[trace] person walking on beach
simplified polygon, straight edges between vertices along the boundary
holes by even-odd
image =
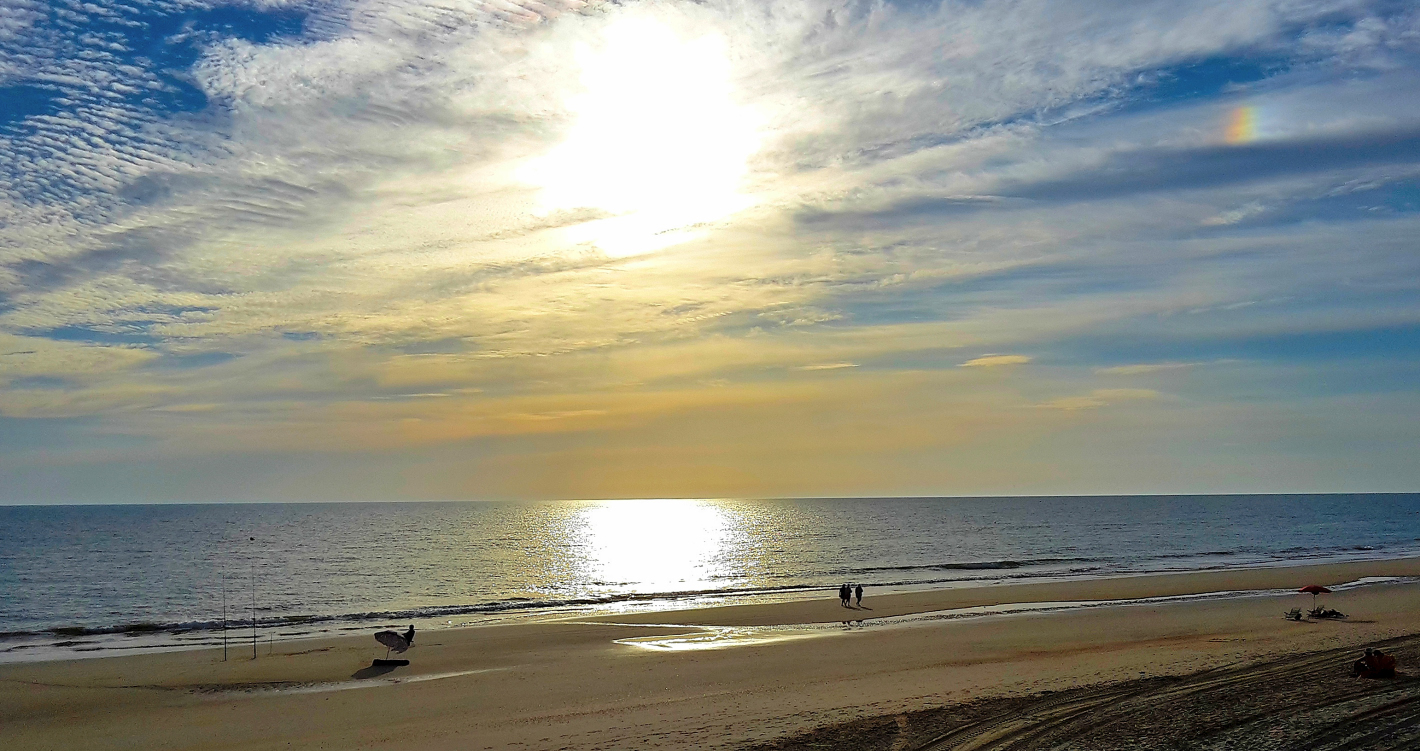
[[[849,585],[846,583],[840,586],[839,594],[840,596],[840,603],[842,607],[848,607],[850,594]]]
[[[856,597],[856,605],[861,608],[861,602],[863,594],[863,587],[860,582],[860,584],[856,585],[854,592]]]

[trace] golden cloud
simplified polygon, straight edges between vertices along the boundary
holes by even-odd
[[[1064,410],[1070,411],[1101,408],[1121,401],[1155,399],[1160,396],[1158,392],[1150,389],[1096,389],[1085,395],[1058,398],[1036,405],[1042,408]]]
[[[991,367],[1006,366],[1024,364],[1031,362],[1032,358],[1028,356],[1020,355],[1000,355],[992,354],[972,359],[964,363],[959,367]]]
[[[1192,367],[1195,363],[1149,363],[1145,364],[1136,364],[1095,369],[1097,373],[1107,375],[1143,375]]]

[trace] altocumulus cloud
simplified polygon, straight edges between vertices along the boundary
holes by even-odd
[[[478,444],[482,462],[559,461],[561,486],[479,485],[454,468],[446,485],[370,492],[571,495],[597,462],[622,462],[597,492],[1001,491],[987,478],[911,458],[969,449],[965,436],[1064,436],[1109,425],[1069,420],[1087,408],[1149,406],[1173,441],[1226,425],[1275,435],[1278,416],[1311,406],[1335,456],[1377,448],[1347,426],[1414,406],[1414,365],[1420,345],[1420,260],[1414,252],[1420,191],[1420,13],[1402,3],[1264,0],[1157,2],[875,2],[779,0],[764,2],[242,2],[14,0],[0,12],[0,421],[50,462],[162,461],[165,457]],[[600,101],[642,107],[624,142],[590,163],[645,176],[610,199],[530,180],[530,165],[581,138]],[[674,417],[688,446],[677,461],[715,466],[779,457],[760,485],[706,486],[709,470],[687,473],[700,485],[617,488],[636,472],[636,446],[673,447],[662,429]],[[1098,378],[1151,374],[1188,362],[1208,362],[1172,401],[1105,386]],[[6,458],[16,494],[32,493],[56,472],[19,449]],[[863,425],[908,423],[891,452],[865,444]],[[1338,383],[1364,383],[1369,407],[1340,406]],[[1040,453],[1013,457],[1023,467],[1051,465],[1051,441],[1031,439]],[[1405,485],[1415,474],[1381,457],[1383,484]],[[1304,449],[1255,442],[1277,467]],[[401,460],[477,469],[467,454]],[[655,163],[702,152],[723,168],[697,181],[709,162]],[[841,488],[814,485],[820,462],[834,463]],[[1002,384],[981,369],[1033,362]],[[690,81],[705,97],[668,96]],[[708,119],[739,140],[721,145]],[[548,444],[520,437],[533,422]],[[962,349],[1033,354],[961,356]],[[1170,453],[1185,465],[1204,449]]]

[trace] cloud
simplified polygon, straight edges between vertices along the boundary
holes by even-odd
[[[1159,392],[1147,389],[1095,389],[1087,395],[1056,398],[1036,405],[1043,408],[1070,411],[1097,409],[1127,401],[1150,400],[1159,398]]]
[[[216,5],[179,1],[93,2],[59,15],[22,1],[0,12],[0,338],[0,413],[29,420],[93,418],[105,432],[144,436],[175,451],[173,437],[201,434],[208,450],[254,446],[294,425],[306,445],[398,447],[512,436],[641,431],[683,408],[762,388],[739,415],[751,422],[764,401],[848,381],[865,390],[900,373],[951,373],[996,405],[1039,404],[1041,394],[1079,393],[1095,362],[1126,362],[1095,373],[1136,376],[1227,356],[1245,343],[1416,325],[1420,96],[1414,14],[1380,2],[868,2],[424,3],[400,0]],[[634,224],[605,206],[546,208],[524,168],[566,143],[588,91],[584,67],[628,21],[654,25],[720,56],[682,60],[695,75],[726,74],[726,102],[754,115],[758,150],[746,160],[734,211],[652,225],[638,256],[615,257],[595,233]],[[1027,350],[1047,366],[1016,371],[1008,394],[957,369],[1031,363],[1027,355],[962,355]],[[1227,115],[1243,105],[1257,112],[1254,141],[1225,144]],[[1140,397],[1105,389],[1046,403],[1081,410]],[[1234,398],[1212,375],[1191,380],[1201,403]],[[652,134],[674,153],[697,149],[666,127]],[[676,123],[676,113],[652,110],[646,122]],[[333,414],[372,421],[363,431]],[[1021,409],[1040,422],[1065,417]]]
[[[1248,204],[1205,219],[1202,223],[1206,226],[1223,226],[1236,224],[1249,218],[1266,212],[1266,207],[1256,202]]]
[[[1007,196],[1041,199],[1080,199],[1097,200],[1118,195],[1137,195],[1158,191],[1212,187],[1284,177],[1291,174],[1355,168],[1388,163],[1408,164],[1420,161],[1420,127],[1412,126],[1394,130],[1350,132],[1293,139],[1274,143],[1148,149],[1115,152],[1094,169],[1073,170],[1068,177],[1036,182],[1001,185],[1001,192]]]
[[[961,363],[960,367],[995,367],[1013,365],[1025,364],[1030,362],[1032,358],[1028,356],[1018,355],[985,355]]]
[[[1144,363],[1128,365],[1097,368],[1094,372],[1105,375],[1144,375],[1194,367],[1197,363]]]

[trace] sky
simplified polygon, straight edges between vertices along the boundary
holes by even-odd
[[[719,0],[335,0],[0,0],[0,503],[1404,491],[1420,491],[1420,13],[1414,3],[1355,0],[973,0],[969,1]]]

